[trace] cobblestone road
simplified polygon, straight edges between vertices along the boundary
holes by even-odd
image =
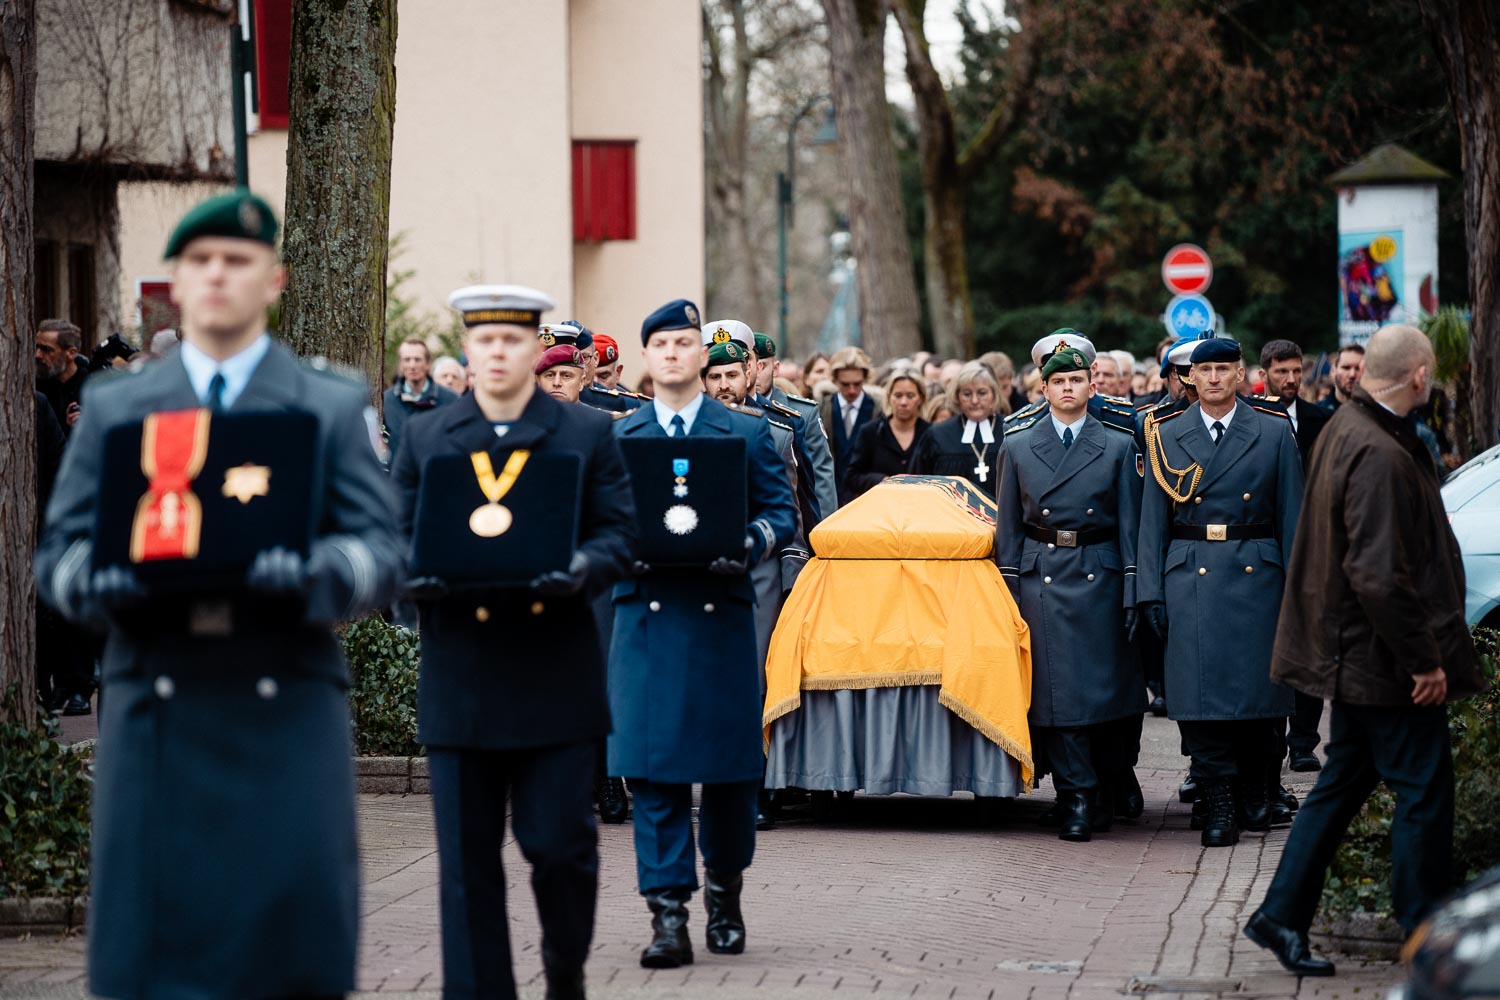
[[[1033,820],[1051,802],[1051,790],[1008,804],[986,823],[972,799],[857,798],[835,822],[792,821],[761,837],[744,898],[750,945],[743,957],[712,956],[702,947],[702,904],[694,898],[692,925],[698,963],[688,969],[650,972],[636,962],[647,937],[648,916],[635,891],[630,826],[601,827],[602,872],[595,949],[588,968],[591,997],[606,998],[892,997],[1063,1000],[1141,995],[1185,998],[1379,997],[1400,975],[1391,965],[1342,959],[1337,978],[1299,982],[1237,933],[1269,883],[1286,834],[1246,835],[1235,849],[1204,851],[1173,793],[1184,772],[1174,725],[1150,718],[1140,776],[1148,802],[1147,815],[1083,845],[1063,844]],[[435,854],[429,800],[424,796],[361,796],[360,807],[365,884],[360,989],[385,996],[435,996],[441,980]],[[0,941],[0,997],[84,997],[80,939]],[[523,861],[508,843],[512,931],[524,998],[542,997],[537,924]],[[1310,776],[1296,775],[1294,787],[1305,791]]]

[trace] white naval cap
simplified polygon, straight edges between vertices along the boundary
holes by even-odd
[[[755,346],[754,334],[750,327],[742,321],[730,319],[709,321],[701,327],[702,343],[706,346],[727,343],[731,341],[738,343],[748,351],[753,351]]]
[[[1047,358],[1064,347],[1076,348],[1083,353],[1088,362],[1092,364],[1098,354],[1093,343],[1082,334],[1072,329],[1065,328],[1053,332],[1037,341],[1031,351],[1032,360],[1038,369],[1043,367]]]
[[[576,325],[568,323],[551,323],[541,325],[538,332],[539,338],[547,348],[559,344],[575,346],[582,330]]]
[[[1190,365],[1193,352],[1201,341],[1195,338],[1182,340],[1170,348],[1166,356],[1167,362],[1172,365],[1186,367]]]
[[[517,285],[471,285],[455,290],[448,298],[449,306],[460,313],[466,327],[492,323],[503,323],[538,327],[541,313],[557,308],[555,301],[545,293],[529,287]]]

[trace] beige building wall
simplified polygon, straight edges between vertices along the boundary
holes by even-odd
[[[620,341],[630,385],[640,377],[638,326],[647,312],[675,296],[703,300],[704,266],[700,13],[695,0],[584,0],[496,4],[489,0],[449,0],[438,8],[419,0],[404,0],[397,49],[397,93],[390,231],[404,234],[404,253],[394,266],[416,272],[406,287],[423,311],[442,312],[451,289],[475,281],[528,284],[550,293],[560,306],[551,319],[577,318]],[[572,139],[636,139],[637,240],[575,245],[572,238]],[[121,186],[121,303],[126,324],[136,322],[136,279],[165,275],[160,253],[174,221],[211,188],[130,182]],[[286,132],[259,131],[250,138],[250,186],[279,208],[284,205]]]
[[[673,298],[686,297],[702,305],[705,287],[703,121],[701,65],[701,13],[696,0],[572,0],[572,135],[576,139],[636,139],[636,239],[575,246],[575,285],[578,319],[620,341],[627,385],[635,385],[641,375],[639,330],[642,319],[653,309]]]

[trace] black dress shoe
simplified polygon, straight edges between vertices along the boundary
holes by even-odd
[[[1196,778],[1190,775],[1180,786],[1178,795],[1180,802],[1187,803],[1193,803],[1199,796],[1200,787]]]
[[[693,953],[687,929],[688,915],[687,902],[691,894],[689,889],[676,888],[645,893],[647,904],[653,915],[652,922],[653,939],[640,956],[641,967],[657,969],[675,968],[693,963]]]
[[[1281,827],[1291,825],[1294,819],[1294,814],[1292,810],[1288,809],[1278,796],[1272,799],[1269,806],[1269,820],[1272,827]]]
[[[1060,826],[1059,838],[1065,841],[1076,842],[1090,842],[1094,826],[1088,795],[1080,792],[1059,793],[1058,803]]]
[[[1285,806],[1289,812],[1296,813],[1299,808],[1299,802],[1296,795],[1286,786],[1278,786],[1278,797],[1281,804]]]
[[[727,876],[705,870],[704,901],[707,915],[706,938],[709,951],[715,954],[741,954],[745,949],[746,931],[740,903],[743,882],[742,873]]]
[[[1168,713],[1164,698],[1158,695],[1153,698],[1149,706],[1149,711],[1152,716],[1157,717],[1166,717]]]
[[[1269,789],[1263,780],[1252,779],[1240,782],[1239,793],[1236,797],[1239,823],[1242,829],[1257,832],[1266,832],[1273,826],[1270,811]]]
[[[81,694],[74,694],[66,703],[60,712],[64,716],[86,716],[92,714],[92,707],[88,698]]]
[[[1315,753],[1311,751],[1294,749],[1289,752],[1289,768],[1295,772],[1316,772],[1321,770],[1321,762]]]
[[[1144,801],[1142,791],[1132,768],[1121,772],[1114,782],[1112,789],[1113,815],[1132,820],[1140,817],[1144,810]]]
[[[1238,812],[1233,784],[1230,779],[1216,779],[1208,783],[1204,791],[1207,807],[1200,843],[1205,847],[1227,847],[1236,844],[1239,838]]]
[[[622,824],[628,818],[629,802],[623,777],[606,777],[602,783],[599,798],[599,817],[601,822],[609,824]]]
[[[1306,935],[1276,922],[1259,910],[1250,918],[1243,931],[1245,936],[1258,945],[1272,952],[1284,968],[1298,976],[1331,976],[1335,974],[1335,966],[1330,962],[1313,955]]]

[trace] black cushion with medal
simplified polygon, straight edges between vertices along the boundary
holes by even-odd
[[[747,515],[746,449],[744,439],[732,436],[675,437],[624,437],[620,441],[640,521],[639,559],[654,567],[681,566],[705,566],[721,556],[743,560]]]
[[[492,501],[486,493],[472,455],[436,455],[424,461],[414,521],[410,577],[438,577],[455,589],[522,588],[544,573],[567,570],[577,542],[580,523],[583,459],[571,452],[528,452],[498,449],[480,454],[493,478],[490,488],[505,487],[498,500]]]
[[[240,589],[258,552],[280,546],[307,556],[315,533],[313,495],[319,424],[312,413],[293,411],[206,414],[206,410],[153,414],[146,421],[119,425],[105,431],[92,559],[95,569],[113,565],[132,567],[144,586],[154,592],[229,593]],[[185,457],[192,449],[181,442],[196,435],[199,454],[187,464],[200,466],[188,476],[170,457]],[[143,454],[143,439],[148,422],[160,443],[154,459]],[[145,468],[160,462],[159,492],[151,491]],[[185,485],[191,497],[168,487]]]

